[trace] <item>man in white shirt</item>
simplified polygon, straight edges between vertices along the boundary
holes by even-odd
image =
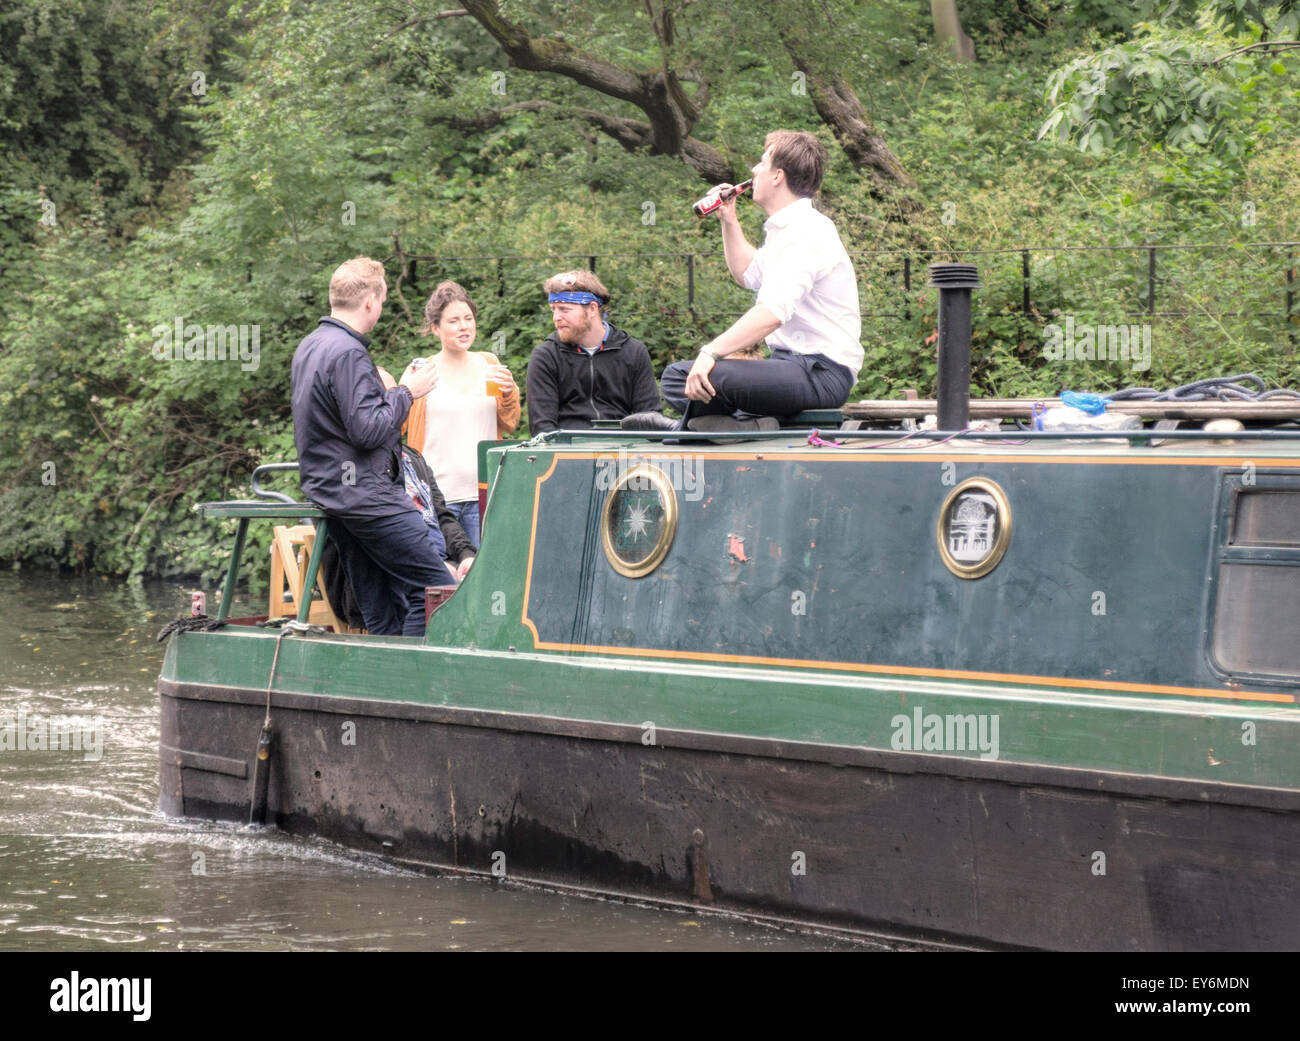
[[[664,400],[685,414],[690,430],[774,429],[774,416],[792,416],[806,409],[837,408],[848,399],[864,359],[856,274],[832,221],[812,207],[811,197],[820,189],[827,153],[814,134],[779,130],[767,136],[762,158],[753,169],[753,201],[768,214],[763,245],[757,250],[746,238],[735,213],[735,198],[718,208],[728,271],[739,284],[757,292],[756,303],[726,331],[702,348],[694,362],[676,362],[666,368],[660,382]],[[727,360],[728,356],[765,340],[773,354],[767,361]],[[666,425],[634,422],[642,417],[628,417],[625,427],[666,430]],[[737,418],[736,412],[766,419]]]

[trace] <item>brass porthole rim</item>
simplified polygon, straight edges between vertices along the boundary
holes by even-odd
[[[1012,526],[1012,512],[1009,501],[1000,486],[990,479],[982,477],[972,477],[958,484],[946,498],[939,512],[936,524],[936,538],[944,565],[955,575],[964,579],[974,579],[982,577],[992,571],[1003,558],[1010,541]],[[953,557],[947,547],[945,536],[945,519],[959,496],[974,487],[987,493],[995,500],[999,521],[999,531],[993,547],[985,559],[974,565],[962,564]]]
[[[662,469],[649,463],[639,463],[628,468],[617,480],[606,496],[601,515],[601,542],[606,559],[616,572],[628,578],[640,578],[652,573],[666,557],[674,540],[678,519],[678,506],[676,494],[671,482]],[[613,506],[616,496],[635,478],[646,478],[659,494],[664,510],[664,527],[651,553],[633,564],[623,561],[615,551],[611,529]]]

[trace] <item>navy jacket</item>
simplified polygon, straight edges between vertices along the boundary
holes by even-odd
[[[595,419],[620,419],[632,413],[659,409],[660,398],[650,357],[643,343],[611,325],[609,335],[601,349],[590,356],[578,346],[562,343],[554,333],[534,350],[529,361],[526,380],[529,427],[532,434],[561,429],[589,429]]]
[[[389,516],[410,511],[414,508],[406,493],[399,458],[401,427],[413,403],[410,392],[401,386],[384,392],[375,363],[366,349],[370,341],[334,318],[325,317],[297,348],[292,363],[292,409],[302,491],[311,500],[330,512],[361,517]]]

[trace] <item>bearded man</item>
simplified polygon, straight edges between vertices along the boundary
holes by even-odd
[[[526,384],[529,425],[533,435],[549,431],[593,428],[596,420],[619,420],[630,414],[660,408],[660,398],[649,354],[643,343],[611,325],[607,318],[609,292],[594,273],[578,269],[553,276],[544,285],[556,331],[533,350],[528,366]]]

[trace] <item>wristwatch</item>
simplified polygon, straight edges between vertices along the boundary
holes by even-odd
[[[700,349],[699,354],[702,356],[706,356],[715,362],[719,360],[717,354],[712,351],[709,348],[705,347]]]

